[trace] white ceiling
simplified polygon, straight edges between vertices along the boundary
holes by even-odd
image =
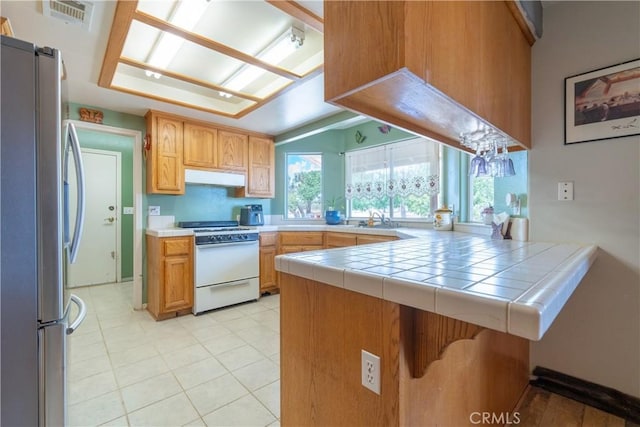
[[[150,109],[160,110],[194,118],[269,134],[277,135],[339,112],[341,110],[324,102],[324,75],[322,74],[290,90],[261,108],[239,119],[232,119],[208,113],[98,87],[97,82],[102,64],[116,5],[116,1],[94,1],[94,12],[91,27],[88,32],[79,27],[42,15],[42,1],[0,0],[0,14],[10,19],[13,30],[17,38],[29,41],[41,46],[55,47],[62,51],[68,77],[68,101],[142,116]],[[322,17],[322,1],[299,1],[299,3],[316,14]]]

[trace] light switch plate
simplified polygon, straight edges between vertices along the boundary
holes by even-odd
[[[570,181],[568,182],[558,182],[558,201],[569,201],[574,200],[574,183]]]
[[[134,207],[123,207],[123,214],[128,215],[133,215],[134,213]]]

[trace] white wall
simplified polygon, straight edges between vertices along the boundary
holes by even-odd
[[[542,366],[613,388],[640,398],[640,136],[636,136],[563,146],[563,126],[564,78],[640,57],[640,2],[601,2],[558,2],[544,10],[544,35],[532,48],[532,127],[533,145],[529,159],[531,240],[593,242],[600,247],[598,258],[542,340],[531,344],[531,366]],[[575,200],[570,202],[557,201],[557,181],[575,181]]]

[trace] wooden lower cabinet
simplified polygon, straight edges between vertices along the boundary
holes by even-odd
[[[357,245],[357,235],[350,233],[326,232],[325,237],[325,248],[333,248],[353,246]]]
[[[285,231],[283,232],[264,232],[260,234],[260,293],[279,291],[279,280],[280,274],[275,269],[275,256],[279,254],[285,254],[317,250],[384,242],[398,239],[394,236],[388,236],[352,233],[332,232],[298,231]]]
[[[344,247],[391,241],[398,238],[394,236],[390,236],[367,234],[333,232],[326,232],[325,239],[325,248],[331,248]]]
[[[193,305],[194,282],[193,261],[194,240],[192,236],[182,237],[174,237],[160,238],[152,236],[147,236],[147,309],[156,320],[160,320],[184,314],[190,313]]]
[[[359,245],[377,243],[390,241],[397,240],[397,237],[393,236],[373,235],[363,235],[361,234],[356,236],[356,244]]]
[[[266,292],[278,292],[277,273],[275,269],[275,257],[277,253],[277,232],[260,233],[260,247],[259,251],[260,263],[260,293],[262,294]]]
[[[313,249],[322,249],[324,245],[324,232],[320,231],[319,232],[299,231],[293,231],[291,232],[288,231],[284,232],[279,232],[279,246],[282,248],[287,246],[308,247],[316,247]],[[307,250],[313,250],[312,248]]]

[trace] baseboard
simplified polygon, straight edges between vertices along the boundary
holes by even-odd
[[[611,388],[607,387],[574,377],[542,367],[536,367],[533,372],[533,376],[537,378],[531,380],[530,384],[572,399],[582,403],[623,418],[634,423],[640,424],[640,399],[626,394]]]

